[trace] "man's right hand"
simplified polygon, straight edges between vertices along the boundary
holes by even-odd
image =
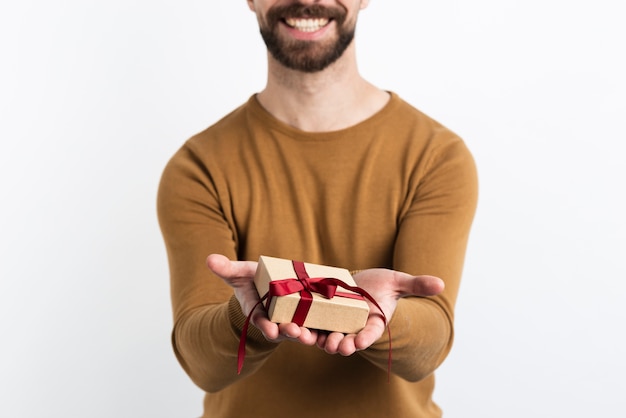
[[[243,314],[247,317],[258,303],[260,299],[253,281],[258,263],[251,261],[232,261],[223,255],[211,254],[206,259],[207,266],[228,285],[234,289],[234,293],[241,307]],[[314,345],[318,338],[318,331],[299,326],[294,323],[277,324],[270,321],[264,306],[259,305],[251,316],[251,323],[260,330],[268,341],[277,342],[287,340],[296,341],[306,345]]]

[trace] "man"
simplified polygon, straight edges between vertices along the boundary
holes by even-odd
[[[353,37],[358,14],[369,3],[365,0],[247,0],[250,9],[255,12],[268,50],[268,79],[265,89],[208,129],[188,140],[172,159],[163,173],[158,200],[159,217],[168,252],[174,317],[173,344],[178,360],[194,382],[206,392],[203,417],[438,417],[442,413],[432,400],[434,373],[452,347],[453,311],[459,286],[466,245],[476,203],[476,173],[471,155],[458,137],[399,98],[368,83],[358,72]],[[269,321],[263,307],[254,311],[248,336],[245,365],[241,374],[237,374],[237,348],[245,319],[259,299],[252,281],[260,254],[346,268],[354,272],[355,282],[377,299],[390,323],[394,359],[388,376],[388,338],[382,318],[374,307],[365,328],[356,335],[325,332]]]

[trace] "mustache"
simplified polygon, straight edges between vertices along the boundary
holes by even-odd
[[[281,6],[276,6],[270,9],[267,14],[266,17],[268,24],[272,27],[285,18],[325,18],[335,20],[340,25],[346,20],[347,10],[337,7],[331,7],[323,6],[318,4],[306,5],[299,3],[292,3],[292,4]]]

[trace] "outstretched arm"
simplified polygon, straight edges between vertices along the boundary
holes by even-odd
[[[445,284],[445,288],[439,293],[424,297],[405,296],[398,299],[394,313],[390,320],[393,351],[392,373],[410,381],[419,381],[434,372],[444,360],[452,347],[454,335],[454,308],[460,285],[467,243],[477,201],[477,175],[473,159],[462,141],[456,139],[433,151],[425,170],[414,190],[410,205],[399,220],[399,226],[395,241],[392,269],[414,275],[428,274],[440,278]],[[382,369],[387,368],[388,337],[384,334],[380,339],[358,353]]]
[[[217,190],[211,178],[207,176],[192,147],[184,146],[170,161],[163,173],[158,196],[158,215],[167,250],[170,269],[170,284],[174,323],[172,334],[172,345],[178,361],[195,384],[207,392],[216,392],[253,373],[261,367],[278,345],[269,341],[255,328],[248,333],[248,350],[245,369],[241,375],[237,375],[237,346],[245,318],[239,303],[233,294],[233,287],[229,286],[206,266],[207,255],[214,253],[223,254],[230,259],[237,259],[237,235],[233,233],[233,222],[220,204]],[[255,263],[244,263],[236,276],[247,277],[254,274]]]

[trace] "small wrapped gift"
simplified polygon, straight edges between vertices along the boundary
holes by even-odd
[[[363,329],[369,316],[369,307],[366,299],[374,305],[380,312],[383,322],[387,326],[387,319],[384,312],[374,298],[364,289],[357,287],[349,271],[345,269],[265,256],[261,255],[254,280],[260,299],[247,316],[242,329],[238,351],[237,371],[240,375],[244,363],[247,331],[255,309],[264,302],[271,322],[286,323],[292,322],[308,328],[346,333],[356,333]],[[388,376],[391,369],[391,330],[387,327],[389,338]]]
[[[346,333],[357,333],[365,326],[369,313],[368,305],[348,270],[340,268],[300,262],[265,256],[261,256],[254,281],[260,297],[267,295],[266,307],[270,321],[278,323],[287,323],[292,322],[308,328]]]

